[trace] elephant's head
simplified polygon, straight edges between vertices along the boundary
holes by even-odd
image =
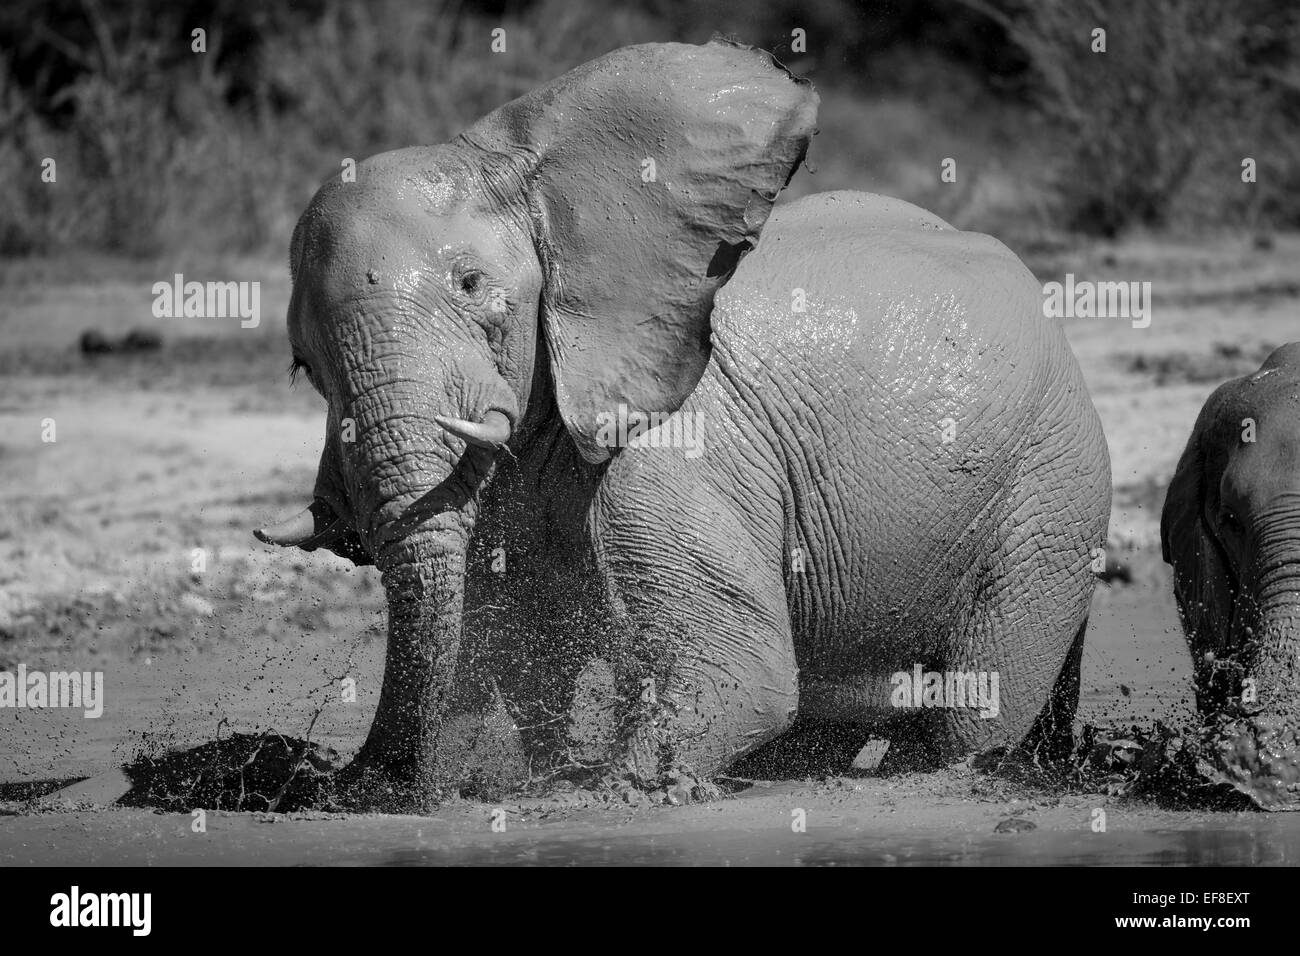
[[[359,760],[419,786],[432,772],[437,735],[457,654],[465,551],[475,518],[476,489],[490,476],[495,450],[527,443],[539,407],[555,408],[582,455],[595,468],[612,453],[596,441],[598,414],[621,404],[644,412],[676,410],[697,382],[709,355],[709,316],[715,292],[758,236],[776,195],[793,174],[812,136],[818,97],[761,52],[716,41],[705,46],[649,45],[617,50],[492,113],[447,145],[386,152],[356,166],[355,182],[335,179],[319,191],[295,228],[291,256],[295,282],[288,323],[294,363],[328,402],[327,435],[312,505],[302,516],[258,536],[276,544],[330,548],[381,570],[390,609],[390,637],[379,711]]]
[[[1226,383],[1214,392],[1201,412],[1168,491],[1162,515],[1163,558],[1174,567],[1175,592],[1195,665],[1198,704],[1203,714],[1221,726],[1220,764],[1234,782],[1265,806],[1300,806],[1300,671],[1296,657],[1300,650],[1300,342],[1276,349],[1257,373]]]

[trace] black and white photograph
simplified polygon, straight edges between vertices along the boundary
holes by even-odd
[[[96,868],[339,867],[991,867],[1095,873],[1091,920],[1117,938],[1149,926],[1235,934],[1270,922],[1226,869],[1300,865],[1300,5],[1279,0],[8,0],[0,19],[0,866],[16,884],[51,866],[72,875],[29,922],[149,936],[148,899],[113,895]],[[1160,869],[1143,878],[1095,876],[1111,867]]]

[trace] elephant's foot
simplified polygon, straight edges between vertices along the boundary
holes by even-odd
[[[709,780],[706,768],[698,767],[690,757],[690,747],[698,729],[682,719],[681,709],[674,701],[658,696],[655,681],[628,679],[622,688],[612,664],[600,657],[589,662],[576,678],[563,740],[553,770],[570,787],[588,788],[595,793],[613,794],[629,803],[696,803],[719,794]]]
[[[321,804],[324,808],[356,812],[413,813],[429,813],[452,794],[439,773],[436,759],[423,759],[402,741],[394,744],[372,734],[362,749],[351,762],[340,770],[323,786]]]
[[[331,778],[325,803],[344,810],[395,813],[429,813],[451,798],[496,800],[508,791],[522,787],[528,779],[528,763],[517,728],[500,699],[486,714],[456,714],[443,721],[434,740],[423,747],[412,746],[408,737],[392,742],[372,734],[355,759]]]
[[[622,704],[613,667],[604,659],[598,658],[588,663],[575,680],[574,691],[568,714],[565,747],[565,758],[571,766],[594,769],[608,768],[613,760],[614,748],[618,735]]]
[[[1300,742],[1294,725],[1276,717],[1255,717],[1230,720],[1216,731],[1210,747],[1210,758],[1202,769],[1209,777],[1229,783],[1264,810],[1300,810]]]
[[[507,792],[520,789],[529,782],[529,761],[516,724],[499,698],[496,705],[486,713],[457,715],[449,720],[443,729],[436,758],[444,788],[463,798],[491,801],[497,800]]]

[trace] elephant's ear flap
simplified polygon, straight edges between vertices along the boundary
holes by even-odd
[[[489,153],[484,163],[490,188],[505,197],[518,189],[526,199],[544,275],[543,320],[561,413],[585,458],[593,463],[610,457],[609,426],[615,415],[675,411],[698,382],[709,355],[709,321],[714,295],[758,237],[776,197],[803,158],[814,130],[818,97],[808,82],[797,80],[766,53],[717,40],[706,45],[656,44],[624,48],[571,71],[551,84],[497,110],[462,135],[462,141]]]
[[[1215,462],[1207,461],[1207,447],[1212,448],[1221,438],[1215,425],[1219,410],[1221,393],[1216,393],[1208,402],[1200,415],[1168,488],[1161,516],[1162,557],[1173,569],[1175,598],[1188,636],[1198,641],[1213,641],[1217,635],[1226,634],[1231,622],[1233,597],[1231,570],[1227,567],[1219,545],[1207,527],[1204,516],[1207,505],[1206,495],[1218,492],[1208,486]]]
[[[1184,450],[1168,487],[1161,515],[1161,533],[1162,557],[1165,562],[1175,567],[1186,560],[1199,533],[1202,507],[1201,471],[1203,467],[1198,438],[1194,433]]]

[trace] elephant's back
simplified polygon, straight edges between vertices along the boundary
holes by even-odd
[[[829,191],[808,196],[773,207],[766,229],[776,233],[796,231],[810,227],[824,227],[831,230],[926,229],[958,231],[934,213],[901,199],[862,191]]]
[[[746,256],[715,302],[709,393],[761,408],[765,423],[750,437],[740,428],[736,441],[769,444],[783,474],[787,545],[817,554],[831,527],[835,546],[824,549],[832,566],[804,576],[795,605],[815,647],[848,651],[856,634],[904,630],[922,642],[971,600],[970,588],[1000,551],[1007,517],[1018,509],[1024,478],[1062,417],[1094,416],[1061,328],[1042,314],[1040,288],[1023,264],[995,239],[959,231],[911,204],[866,194],[830,192],[774,211],[756,249]]]
[[[1005,246],[988,236],[956,230],[934,215],[900,200],[851,191],[813,195],[775,210],[758,242],[717,297],[712,318],[712,337],[717,365],[742,377],[769,375],[777,385],[797,378],[823,394],[817,401],[830,420],[886,416],[914,442],[928,441],[918,430],[952,418],[957,430],[991,430],[989,449],[1016,442],[1040,414],[1052,381],[1078,372],[1059,324],[1043,315],[1041,289],[1029,271]]]
[[[946,418],[977,424],[996,415],[998,427],[1012,437],[1038,415],[1052,381],[1078,372],[1059,323],[1043,315],[1041,287],[1020,260],[997,240],[982,234],[958,231],[933,214],[900,200],[855,191],[813,195],[775,210],[757,244],[716,297],[711,335],[720,362],[779,369],[778,376],[809,377],[850,403],[887,399],[901,414],[922,413],[931,422]]]
[[[731,281],[718,293],[714,319],[715,337],[743,337],[798,347],[799,342],[834,334],[869,349],[884,337],[903,338],[915,349],[962,351],[963,344],[976,351],[1006,345],[1034,360],[1036,351],[1058,345],[1059,325],[1043,316],[1041,287],[1020,260],[1000,242],[986,235],[955,229],[935,215],[902,200],[860,192],[831,192],[810,196],[774,210],[756,248],[743,259]],[[981,363],[978,354],[971,356],[971,368],[1000,362],[994,354]],[[760,300],[767,308],[753,308]]]

